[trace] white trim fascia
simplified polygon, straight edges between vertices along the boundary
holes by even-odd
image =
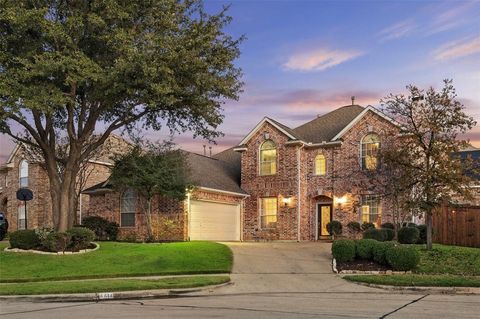
[[[343,141],[339,141],[341,140],[337,141],[333,141],[325,142],[326,141],[319,143],[306,143],[305,146],[308,147],[323,147],[340,146],[343,144]]]
[[[213,192],[225,194],[230,195],[240,196],[246,198],[251,196],[247,194],[245,194],[235,192],[233,192],[222,190],[212,188],[204,187],[196,187],[196,189],[205,191],[209,192]]]
[[[233,151],[237,152],[246,151],[249,149],[246,147],[235,147],[234,146]]]
[[[254,128],[238,145],[242,145],[247,143],[250,138],[259,131],[263,124],[268,123],[270,124],[287,136],[292,139],[296,139],[297,138],[293,136],[275,123],[267,117],[264,117]]]
[[[113,167],[114,165],[114,164],[106,162],[93,160],[88,160],[89,164],[90,163],[102,165],[109,166]]]
[[[331,141],[334,141],[340,138],[348,131],[361,119],[365,116],[368,111],[371,111],[381,117],[395,125],[399,127],[401,127],[400,123],[399,123],[382,112],[373,107],[373,106],[369,105],[346,126],[335,136],[333,137]]]
[[[23,144],[21,146],[18,142],[15,147],[11,153],[6,163],[6,164],[10,164],[18,151]]]

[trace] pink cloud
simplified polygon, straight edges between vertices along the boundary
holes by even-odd
[[[416,29],[416,25],[413,20],[409,19],[397,23],[390,26],[384,29],[378,33],[380,40],[384,41],[391,40],[404,37],[408,35],[414,30]]]
[[[447,60],[454,59],[467,56],[480,53],[480,36],[474,37],[476,38],[465,39],[448,43],[447,43],[433,52],[434,59],[442,61]]]
[[[437,33],[453,29],[470,22],[478,19],[476,11],[478,11],[476,5],[477,5],[476,1],[468,1],[464,2],[458,2],[461,4],[455,3],[452,7],[450,2],[447,9],[445,6],[437,7],[435,11],[443,10],[439,13],[435,14],[433,18],[427,27],[426,32],[427,35],[431,35]]]
[[[359,51],[351,51],[333,50],[326,48],[319,48],[310,51],[298,53],[293,55],[288,58],[287,62],[284,63],[283,67],[288,70],[301,71],[321,71],[335,66],[365,54]]]

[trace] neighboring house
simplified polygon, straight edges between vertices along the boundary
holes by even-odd
[[[42,162],[37,159],[32,159],[33,155],[27,151],[24,145],[17,145],[12,152],[6,163],[0,166],[0,211],[5,213],[9,222],[9,231],[28,228],[49,227],[53,227],[53,221],[50,191],[48,175],[42,166]],[[95,156],[87,163],[79,176],[78,185],[79,189],[84,189],[92,186],[109,177],[110,173],[110,168],[113,164],[111,157],[115,155],[124,152],[129,145],[124,139],[115,135],[111,135],[107,140],[102,148],[97,151]],[[16,195],[17,190],[22,187],[26,187],[32,190],[34,196],[33,200],[27,202],[27,216],[25,213],[25,207],[23,202],[17,200]],[[82,211],[88,210],[89,202],[89,196],[84,195],[80,195],[77,216],[77,220],[81,219]]]
[[[480,148],[476,148],[472,146],[466,148],[455,154],[455,156],[459,156],[463,161],[468,162],[468,166],[471,168],[465,173],[473,180],[470,186],[472,198],[468,198],[457,197],[453,199],[452,204],[468,205],[473,206],[480,206]]]

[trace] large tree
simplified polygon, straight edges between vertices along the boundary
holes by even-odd
[[[116,130],[140,125],[144,128],[158,130],[165,126],[174,132],[190,130],[197,136],[212,140],[220,134],[215,130],[222,121],[221,106],[224,99],[237,99],[242,85],[240,78],[241,72],[232,62],[238,57],[241,38],[236,39],[222,31],[231,20],[224,11],[214,15],[206,14],[200,1],[194,0],[120,0],[78,1],[48,0],[40,1],[0,0],[0,132],[40,152],[49,178],[54,222],[57,229],[63,231],[73,225],[75,210],[75,191],[76,179],[83,162]],[[67,152],[58,152],[58,140],[67,139]]]
[[[459,135],[471,129],[476,123],[473,118],[465,113],[464,107],[458,99],[451,80],[445,80],[443,89],[437,91],[431,87],[425,91],[413,85],[407,86],[408,95],[400,94],[392,94],[381,100],[386,112],[401,124],[402,141],[398,145],[397,152],[410,155],[390,158],[398,165],[415,176],[413,186],[420,196],[416,196],[416,203],[425,214],[427,227],[427,249],[432,249],[432,214],[435,208],[456,195],[469,196],[470,178],[465,174],[466,164],[453,155],[468,144]]]
[[[138,197],[139,202],[143,204],[142,206],[147,228],[147,238],[150,242],[154,239],[152,225],[152,210],[153,200],[155,196],[161,196],[178,200],[183,200],[186,196],[187,192],[192,186],[189,176],[189,168],[185,153],[178,149],[174,149],[171,143],[158,144],[148,143],[143,143],[135,146],[128,152],[116,158],[109,181],[118,191],[123,192],[127,190],[133,190]]]

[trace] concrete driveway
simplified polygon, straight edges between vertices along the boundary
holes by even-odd
[[[313,242],[297,243],[293,242],[249,243],[226,243],[232,250],[234,254],[234,264],[231,277],[234,284],[221,289],[222,293],[273,292],[335,292],[347,291],[351,292],[370,291],[376,291],[374,289],[346,282],[332,272],[331,263],[330,244],[326,243]]]

